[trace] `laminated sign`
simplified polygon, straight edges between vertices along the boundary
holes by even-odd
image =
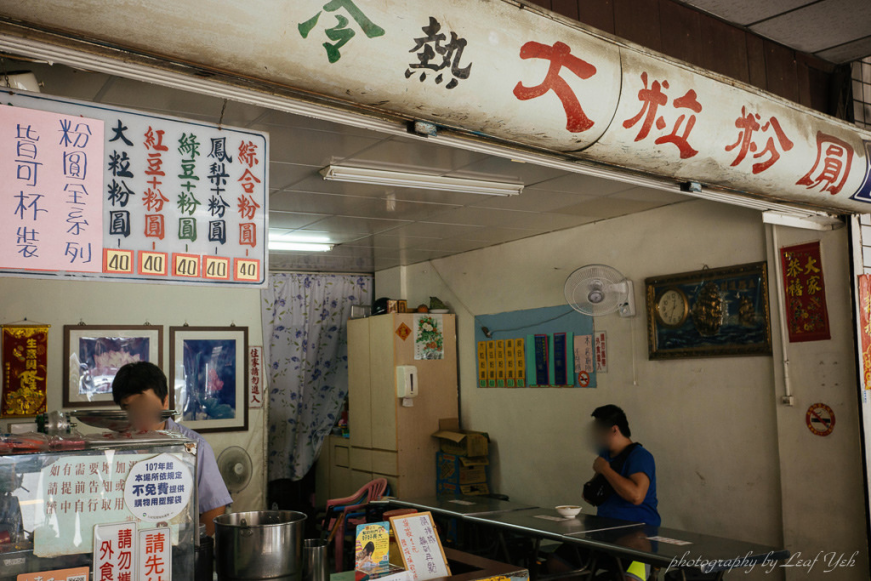
[[[7,177],[0,185],[0,274],[47,277],[69,276],[123,280],[260,287],[264,284],[267,267],[268,189],[268,136],[264,133],[24,92],[4,93],[0,112],[0,172]]]

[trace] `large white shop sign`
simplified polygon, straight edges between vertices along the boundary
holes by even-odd
[[[871,137],[854,127],[736,83],[731,83],[552,19],[511,0],[251,0],[241,4],[232,0],[202,0],[193,4],[159,0],[140,5],[99,0],[41,0],[6,0],[0,9],[5,15],[38,26],[60,29],[117,45],[233,72],[534,147],[664,176],[856,212],[871,211],[867,140]]]

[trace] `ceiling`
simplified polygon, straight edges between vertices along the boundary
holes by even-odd
[[[836,63],[850,62],[871,55],[871,0],[682,0],[682,2],[732,23],[746,28],[760,35],[802,52],[813,54],[821,59]]]
[[[229,101],[224,111],[223,124],[269,132],[271,145],[270,174],[270,232],[305,237],[325,237],[337,245],[329,253],[270,252],[270,269],[367,272],[416,263],[689,200],[680,195],[437,145],[418,139],[397,137]],[[45,93],[218,123],[224,102],[220,99],[58,65],[21,63],[36,74]],[[521,181],[526,186],[521,196],[504,197],[343,183],[323,180],[319,172],[325,165],[338,164],[509,182]]]

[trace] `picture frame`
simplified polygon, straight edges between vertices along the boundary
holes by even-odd
[[[767,262],[759,262],[734,266],[694,271],[646,279],[649,360],[738,356],[767,356],[772,354]]]
[[[180,423],[200,433],[248,431],[248,328],[235,326],[223,327],[200,327],[182,326],[170,328],[170,384],[175,396],[174,400]]]
[[[83,408],[115,406],[112,395],[112,383],[117,372],[124,364],[136,361],[149,361],[163,368],[163,325],[64,325],[63,352],[63,407],[68,408]]]

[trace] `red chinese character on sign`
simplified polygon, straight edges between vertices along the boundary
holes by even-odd
[[[519,81],[512,92],[520,100],[528,100],[539,97],[553,90],[562,103],[567,119],[566,130],[575,133],[586,131],[595,124],[584,112],[580,103],[568,83],[558,75],[563,67],[567,68],[580,78],[585,80],[591,78],[596,72],[596,67],[571,54],[571,47],[561,42],[555,42],[553,46],[530,41],[521,46],[520,57],[525,60],[533,58],[549,60],[550,65],[544,80],[540,85],[532,87],[526,87]]]
[[[114,568],[111,562],[108,561],[103,563],[100,567],[100,575],[99,577],[100,581],[113,581],[114,577]]]
[[[165,571],[165,564],[163,559],[158,554],[151,554],[146,559],[145,563],[146,575],[163,575]]]
[[[165,535],[162,533],[157,533],[155,534],[150,534],[146,535],[146,554],[159,553],[163,552],[165,549]]]
[[[145,134],[145,140],[144,144],[147,149],[152,149],[156,151],[167,151],[168,149],[162,142],[165,131],[161,130],[154,131],[150,125]]]
[[[833,196],[840,192],[844,186],[849,175],[854,151],[848,143],[840,139],[822,132],[817,132],[817,155],[813,166],[807,174],[797,181],[795,185],[804,185],[810,190],[822,184],[821,192],[829,191]]]
[[[252,174],[249,169],[246,169],[243,174],[237,182],[241,182],[242,187],[245,192],[249,194],[253,194],[256,185],[262,182]]]
[[[163,240],[165,232],[164,225],[164,216],[161,214],[149,214],[145,216],[145,236],[157,238]]]
[[[668,102],[668,97],[662,89],[669,89],[669,84],[667,80],[661,81],[655,80],[648,86],[649,79],[647,72],[641,72],[643,87],[638,93],[638,100],[642,102],[642,107],[636,115],[623,121],[623,127],[628,129],[643,121],[634,141],[640,141],[647,138],[652,128],[662,131],[668,126],[664,116],[659,114],[660,107],[665,107]],[[673,100],[672,105],[674,109],[687,109],[692,113],[683,113],[679,115],[674,124],[670,133],[658,137],[653,143],[659,145],[669,142],[678,148],[681,160],[692,157],[699,153],[688,143],[689,136],[696,122],[696,115],[702,111],[702,107],[694,90],[690,89],[683,96]]]
[[[739,129],[739,136],[735,143],[725,146],[725,151],[731,151],[740,147],[736,157],[731,164],[732,167],[738,166],[746,157],[748,153],[753,153],[753,159],[758,159],[767,155],[769,157],[763,161],[753,164],[752,169],[753,174],[761,173],[769,168],[781,158],[777,143],[784,152],[792,150],[794,143],[789,140],[776,117],[772,116],[764,125],[760,125],[761,116],[757,113],[748,113],[742,105],[741,115],[735,122],[735,127]],[[762,151],[758,151],[758,145],[753,139],[753,134],[758,131],[768,132],[769,128],[773,130],[775,136],[769,136],[765,147]]]
[[[247,196],[243,195],[238,198],[238,211],[242,219],[253,219],[257,209],[261,206],[254,200],[253,196]]]
[[[254,247],[256,246],[256,224],[252,223],[240,223],[240,238],[239,245],[248,245]]]
[[[243,141],[240,144],[238,152],[238,160],[248,166],[248,168],[253,168],[253,166],[259,164],[259,161],[257,157],[257,145],[250,141]]]
[[[164,204],[170,200],[158,189],[154,189],[148,188],[144,194],[143,203],[148,211],[153,212],[161,212]]]
[[[118,545],[119,549],[127,549],[132,547],[132,529],[121,529],[118,534]]]
[[[114,552],[112,548],[112,544],[111,540],[105,540],[101,542],[100,551],[100,559],[112,559],[114,556]]]

